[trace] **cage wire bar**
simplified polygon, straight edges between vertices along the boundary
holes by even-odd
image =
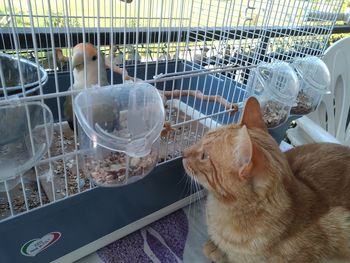
[[[145,68],[141,78],[151,83],[153,78],[164,84],[156,86],[165,91],[166,81],[172,81],[172,89],[189,89],[182,84],[175,86],[175,80],[189,78],[189,85],[196,81],[195,90],[199,90],[199,80],[192,79],[202,73],[205,85],[209,85],[209,95],[215,83],[207,77],[212,74],[221,81],[226,82],[233,79],[238,83],[246,84],[250,67],[256,65],[261,61],[270,62],[276,59],[287,60],[306,55],[322,55],[343,1],[330,1],[323,3],[315,1],[220,1],[214,0],[174,1],[134,1],[129,4],[121,1],[45,1],[27,1],[3,1],[1,8],[1,41],[2,52],[30,59],[46,69],[54,80],[54,89],[48,94],[40,85],[40,94],[29,99],[44,101],[45,98],[55,98],[57,107],[56,133],[59,139],[55,142],[60,149],[60,154],[49,152],[46,160],[49,167],[44,177],[51,182],[51,193],[57,192],[54,179],[58,175],[46,175],[55,172],[53,161],[62,160],[64,183],[64,198],[70,195],[68,180],[73,175],[66,173],[72,163],[67,160],[78,153],[77,133],[73,133],[73,141],[65,141],[65,128],[61,108],[62,97],[69,95],[72,91],[63,93],[73,82],[70,57],[72,47],[79,42],[89,42],[94,44],[105,53],[110,62],[128,69],[129,75],[138,76],[138,70],[141,65]],[[7,192],[7,198],[2,198],[2,218],[15,215],[57,199],[56,194],[52,194],[52,200],[43,201],[41,188],[39,182],[43,175],[36,166],[35,174],[39,203],[23,208],[9,215],[5,212],[8,206],[12,212],[13,198]],[[314,21],[306,21],[307,12],[323,11],[329,15]],[[170,103],[167,120],[171,121],[171,111],[177,110],[174,127],[181,126],[179,118],[180,108]],[[165,155],[172,159],[178,157],[179,151],[193,141],[188,141],[177,150],[167,148]],[[194,115],[196,111],[192,107],[192,113],[181,121],[195,126],[199,117]],[[67,87],[61,87],[59,80],[61,73],[69,73],[69,82]],[[204,117],[209,119],[224,112],[214,112],[214,106],[210,111],[207,103]],[[74,193],[91,188],[91,184],[87,183],[88,187],[83,187],[78,183],[74,185]],[[189,72],[185,68],[178,70],[178,63],[184,63],[194,69]],[[79,182],[80,172],[76,157],[74,171]],[[202,136],[206,129],[200,131],[196,128],[195,141]],[[148,76],[149,67],[155,67],[155,76]],[[243,93],[244,89],[231,86],[235,93]],[[74,145],[71,152],[65,150],[67,142]],[[175,63],[175,69],[168,69],[169,62]],[[23,204],[28,204],[27,196],[23,195]],[[112,83],[115,75],[110,70],[110,76]],[[215,96],[223,96],[217,88]],[[164,69],[160,69],[159,64],[164,65]],[[7,100],[5,88],[5,96],[3,102]],[[240,98],[242,94],[233,94]],[[166,140],[168,145],[170,136]],[[181,138],[185,137],[182,131]]]
[[[296,58],[310,55],[321,56],[328,45],[328,41],[343,2],[342,0],[317,1],[291,0],[169,0],[134,0],[129,2],[110,0],[44,0],[38,1],[22,0],[18,1],[4,0],[0,3],[0,47],[2,52],[18,58],[23,57],[44,68],[49,73],[49,81],[46,85],[39,84],[38,94],[16,98],[20,102],[39,101],[48,105],[55,115],[54,136],[51,148],[39,164],[21,176],[21,183],[9,191],[6,182],[2,183],[7,190],[0,193],[0,222],[12,219],[33,209],[43,208],[55,202],[95,188],[81,171],[78,160],[79,146],[76,130],[70,131],[62,113],[63,102],[66,97],[78,93],[67,89],[74,84],[72,72],[72,48],[79,43],[91,43],[103,52],[110,64],[127,70],[128,74],[156,86],[160,91],[185,90],[189,89],[207,94],[229,98],[239,103],[243,98],[250,69],[259,63],[280,60],[290,61]],[[240,113],[229,115],[229,110],[200,99],[184,96],[180,98],[171,97],[166,103],[166,121],[172,124],[173,130],[161,139],[159,165],[165,165],[180,157],[180,150],[198,141],[209,128],[237,121]],[[126,73],[120,75],[108,69],[109,83],[122,83]],[[11,98],[4,87],[0,104],[6,104]],[[318,19],[308,19],[308,14],[322,12]],[[20,84],[24,84],[21,74]]]

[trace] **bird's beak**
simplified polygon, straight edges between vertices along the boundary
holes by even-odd
[[[83,52],[78,52],[74,54],[72,58],[72,67],[73,69],[77,68],[78,69],[82,68],[82,67],[84,63],[84,56]]]

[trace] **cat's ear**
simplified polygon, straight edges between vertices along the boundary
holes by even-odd
[[[249,97],[246,102],[243,111],[242,117],[240,123],[242,125],[246,125],[248,129],[257,128],[261,129],[267,132],[267,128],[262,117],[262,115],[260,105],[258,101],[255,97]]]
[[[253,147],[251,139],[246,126],[244,124],[239,130],[239,137],[238,135],[239,140],[237,144],[236,152],[237,156],[236,157],[238,161],[239,169],[239,177],[243,179],[249,177],[251,173],[252,167]]]

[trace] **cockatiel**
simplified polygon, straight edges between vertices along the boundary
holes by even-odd
[[[89,88],[94,85],[103,86],[109,85],[106,69],[104,55],[100,52],[98,52],[97,48],[93,45],[89,43],[79,43],[73,48],[72,65],[74,80],[73,86],[68,89],[77,90],[82,89],[86,87]],[[69,125],[72,130],[74,130],[73,121],[74,116],[72,106],[72,97],[67,95],[64,105],[64,115]],[[84,61],[84,52],[86,55],[86,61]],[[86,71],[86,83],[85,80],[85,75],[84,71]]]

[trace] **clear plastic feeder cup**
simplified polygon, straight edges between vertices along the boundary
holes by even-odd
[[[317,57],[306,57],[304,58],[299,58],[294,61],[291,66],[293,67],[299,79],[300,89],[296,101],[291,110],[292,114],[300,115],[304,115],[309,113],[315,110],[319,104],[320,101],[323,94],[329,94],[330,92],[329,88],[330,84],[330,73],[326,65],[322,60]]]
[[[51,111],[46,105],[39,102],[18,103],[18,101],[14,101],[0,106],[0,131],[1,135],[0,142],[0,191],[12,190],[20,181],[20,176],[27,171],[36,165],[48,150],[51,144],[53,135],[53,117]]]
[[[137,181],[147,175],[155,166],[158,160],[159,139],[164,123],[164,108],[162,99],[157,89],[152,85],[145,83],[132,83],[119,85],[100,87],[96,87],[84,90],[77,95],[74,100],[74,109],[78,122],[78,133],[80,145],[80,165],[82,165],[84,173],[97,185],[102,186],[116,186],[123,185]]]
[[[16,96],[21,97],[25,94],[26,96],[39,94],[38,93],[41,84],[42,87],[48,80],[48,75],[46,71],[35,63],[27,59],[21,57],[19,58],[0,52],[0,100],[5,99],[5,94],[7,95],[7,99],[12,98]],[[39,78],[37,77],[39,72]]]
[[[283,124],[288,119],[291,108],[295,101],[298,91],[299,86],[296,74],[289,64],[284,62],[274,62],[272,63],[265,63],[259,64],[256,68],[251,71],[247,84],[247,96],[255,96],[259,100],[264,120],[268,128],[273,128]]]

